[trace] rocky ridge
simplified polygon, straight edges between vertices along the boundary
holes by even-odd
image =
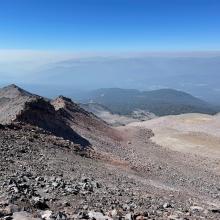
[[[115,131],[104,121],[96,116],[92,113],[85,110],[79,105],[75,103],[70,99],[62,96],[60,96],[54,100],[51,101],[51,105],[52,104],[59,115],[59,117],[66,121],[67,124],[74,129],[80,133],[85,133],[84,135],[86,136],[92,133],[91,130],[98,132],[100,136],[108,136],[112,138],[112,139],[116,139],[119,138]]]
[[[5,124],[9,124],[12,122],[22,122],[37,126],[55,134],[56,135],[75,142],[80,144],[84,146],[88,146],[90,145],[88,141],[75,132],[72,128],[68,126],[56,112],[54,108],[47,99],[30,93],[20,88],[15,85],[12,85],[5,87],[0,90],[0,100],[5,100],[0,103],[0,123]]]

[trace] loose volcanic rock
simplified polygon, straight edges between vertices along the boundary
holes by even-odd
[[[115,130],[123,139],[114,139],[107,131],[106,135],[100,136],[101,132],[96,127],[85,130],[86,126],[90,124],[85,121],[80,125],[81,118],[73,119],[71,114],[70,121],[78,129],[77,133],[89,140],[93,146],[86,147],[74,141],[68,140],[61,136],[57,136],[51,129],[45,129],[49,125],[39,126],[44,120],[45,114],[61,114],[54,109],[41,106],[38,101],[43,104],[48,100],[41,101],[37,98],[31,96],[31,100],[36,100],[22,114],[27,114],[23,121],[0,126],[0,219],[23,219],[43,219],[47,220],[66,219],[70,220],[77,219],[125,219],[129,220],[138,219],[153,219],[157,220],[174,219],[220,219],[219,199],[219,185],[220,179],[217,167],[218,161],[197,156],[171,151],[153,143],[148,139],[153,135],[152,131],[145,129],[125,127]],[[29,95],[22,91],[17,90],[12,93],[10,88],[3,91],[6,97],[2,101],[4,105],[18,93],[22,92],[18,101]],[[35,125],[28,123],[33,120],[37,121]],[[71,101],[66,98],[65,103]],[[67,117],[67,111],[63,116]],[[10,115],[12,111],[8,108]],[[67,123],[67,127],[72,127]],[[32,115],[37,116],[33,119]]]

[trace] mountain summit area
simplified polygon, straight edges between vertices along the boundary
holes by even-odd
[[[52,100],[30,93],[14,85],[11,85],[0,89],[0,196],[0,219],[31,220],[61,220],[84,219],[102,220],[123,219],[128,220],[139,219],[220,219],[219,186],[220,179],[219,170],[220,150],[216,147],[220,140],[216,116],[201,114],[159,117],[142,122],[134,122],[124,126],[113,126],[65,96],[60,96]],[[215,145],[214,149],[208,147],[208,142],[204,140],[208,134]],[[186,143],[190,145],[181,150],[179,142],[187,137]],[[197,135],[204,137],[203,145],[196,150],[199,145]],[[179,121],[184,121],[183,127],[180,128]],[[167,122],[161,126],[161,121]],[[172,129],[175,135],[171,137]],[[102,106],[105,110],[109,107]],[[191,130],[187,127],[190,123]],[[205,130],[206,123],[209,123]],[[177,143],[176,148],[172,147]]]

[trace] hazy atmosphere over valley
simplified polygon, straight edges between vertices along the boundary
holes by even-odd
[[[36,0],[0,0],[0,220],[175,220],[220,219],[220,21],[220,0],[214,0]]]
[[[74,53],[66,53],[25,50],[0,50],[1,74],[3,77],[1,84],[4,85],[13,82],[40,94],[45,96],[54,97],[62,93],[78,99],[78,93],[100,88],[130,88],[142,90],[152,90],[166,88],[171,88],[188,92],[198,97],[219,105],[219,97],[220,93],[219,88],[220,80],[219,76],[220,66],[220,52],[207,51],[195,52],[142,52],[138,53],[132,52],[97,53],[93,52],[80,54]]]

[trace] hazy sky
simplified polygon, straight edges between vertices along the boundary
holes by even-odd
[[[190,92],[195,95],[207,99],[218,100],[220,93],[220,12],[220,0],[214,0],[0,0],[0,85],[15,83],[37,89],[51,86],[54,91],[60,87],[65,89],[60,92],[73,89],[90,89],[104,87],[112,87],[135,88],[144,90],[170,87]]]

